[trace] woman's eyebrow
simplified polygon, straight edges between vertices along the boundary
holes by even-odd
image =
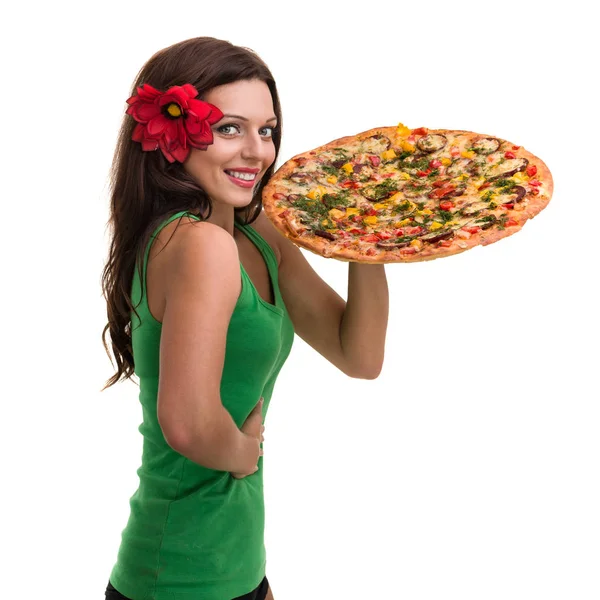
[[[224,113],[223,118],[236,118],[244,121],[248,121],[249,119],[240,115],[229,114],[225,114]],[[266,122],[277,121],[277,116],[276,118],[275,116],[270,118],[265,121]]]

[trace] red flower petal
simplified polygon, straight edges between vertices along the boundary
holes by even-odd
[[[138,123],[136,126],[132,135],[132,140],[138,142],[142,142],[143,140],[146,136],[146,127],[143,125]]]
[[[221,120],[224,116],[221,110],[217,107],[211,104],[207,103],[211,108],[212,112],[211,113],[207,119],[210,124],[213,124]]]
[[[197,132],[189,134],[189,142],[191,146],[197,147],[213,143],[213,135],[210,126],[206,120],[198,122],[199,129]]]
[[[174,143],[178,141],[178,129],[177,125],[179,121],[165,119],[167,125],[163,132],[162,138],[165,142],[168,147],[171,147]]]
[[[142,149],[145,151],[153,151],[157,149],[159,145],[159,144],[158,140],[146,138],[146,139],[142,140]]]
[[[160,114],[156,117],[147,123],[147,127],[148,135],[155,138],[163,135],[163,133],[169,126],[172,121],[167,119],[164,115]]]
[[[152,86],[148,84],[142,84],[142,86],[138,87],[137,90],[139,98],[147,102],[152,102],[161,95],[161,92]]]
[[[192,99],[189,102],[189,109],[188,114],[193,113],[197,119],[203,120],[209,118],[213,110],[212,105],[202,101]]]
[[[175,122],[177,123],[176,133],[179,145],[185,148],[187,146],[186,141],[188,137],[184,125],[184,121],[185,120],[181,119]]]
[[[131,107],[132,111],[131,113],[135,120],[142,123],[147,123],[154,118],[160,114],[160,108],[154,103],[151,104],[143,102],[145,103],[139,103]]]
[[[186,159],[189,154],[190,150],[189,148],[178,147],[170,151],[172,155],[177,161],[178,161],[183,163]]]
[[[187,83],[182,86],[182,88],[188,96],[190,99],[195,98],[198,94],[196,88],[192,85],[188,83]]]

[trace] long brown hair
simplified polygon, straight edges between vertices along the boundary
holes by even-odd
[[[120,130],[110,173],[110,215],[107,225],[112,229],[108,257],[102,273],[102,290],[107,302],[108,322],[101,333],[104,347],[113,365],[106,339],[109,333],[117,371],[106,383],[102,391],[123,379],[128,379],[135,373],[131,336],[131,310],[135,311],[131,297],[131,285],[136,263],[141,278],[143,252],[155,228],[169,216],[180,211],[188,211],[202,218],[209,218],[212,212],[211,200],[198,183],[184,169],[181,163],[169,163],[160,151],[142,151],[140,144],[131,140],[136,121],[130,116],[125,114]],[[280,104],[274,78],[266,65],[252,50],[210,37],[198,37],[180,42],[157,52],[141,69],[133,84],[129,95],[133,95],[139,85],[147,83],[159,90],[164,91],[174,85],[192,84],[198,91],[199,100],[214,87],[242,80],[259,80],[265,82],[270,90],[278,125],[273,132],[276,159],[280,149],[282,118]],[[260,215],[262,191],[274,171],[274,162],[265,173],[249,205],[234,210],[236,220],[245,224],[251,223]]]

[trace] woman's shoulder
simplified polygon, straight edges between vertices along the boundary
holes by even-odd
[[[167,248],[170,246],[172,250],[185,251],[185,247],[194,246],[202,244],[208,248],[215,247],[218,249],[223,244],[227,244],[230,237],[221,227],[212,223],[195,218],[189,214],[185,214],[168,223],[157,232],[150,251],[150,259],[163,252],[171,254],[176,252],[167,252]]]

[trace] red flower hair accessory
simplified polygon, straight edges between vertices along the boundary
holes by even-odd
[[[165,92],[161,92],[146,83],[137,88],[137,94],[127,100],[129,106],[126,112],[138,122],[132,135],[133,140],[141,143],[143,151],[152,151],[160,148],[163,154],[171,164],[175,161],[184,162],[190,151],[190,147],[205,150],[213,141],[212,131],[210,126],[223,118],[223,114],[216,106],[194,98],[199,94],[192,84],[171,87]]]

